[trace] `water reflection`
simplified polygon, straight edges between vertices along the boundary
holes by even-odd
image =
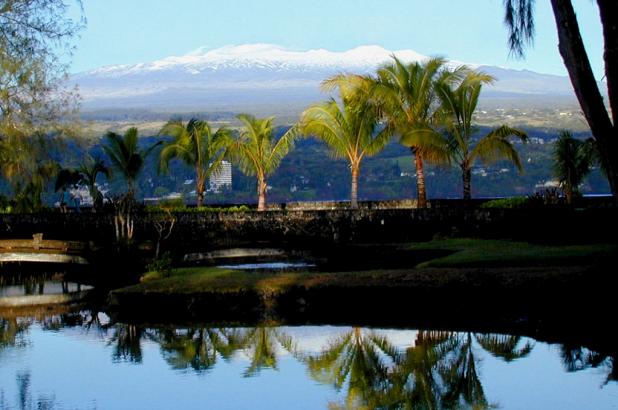
[[[153,359],[145,353],[155,348],[168,369],[188,375],[207,375],[221,378],[219,370],[230,366],[238,370],[237,379],[258,379],[264,376],[264,370],[276,370],[270,374],[289,371],[290,361],[305,369],[305,378],[297,383],[316,383],[330,388],[334,395],[324,401],[323,406],[335,409],[351,408],[458,409],[483,409],[505,406],[492,381],[490,389],[481,364],[499,362],[508,368],[534,354],[538,343],[521,336],[428,330],[399,331],[359,328],[331,328],[328,338],[319,336],[322,328],[287,328],[264,326],[238,328],[226,327],[148,327],[132,324],[112,323],[104,313],[84,311],[46,317],[36,321],[29,319],[0,319],[0,377],[3,363],[3,351],[22,348],[37,341],[30,341],[29,333],[34,331],[76,334],[99,340],[111,356],[111,364],[128,363],[147,368]],[[4,382],[0,388],[0,408],[36,408],[79,407],[59,405],[54,391],[48,394],[45,390],[32,388],[36,365],[32,369],[18,366],[13,376],[17,386],[13,394]],[[598,353],[582,347],[563,344],[553,353],[556,362],[568,373],[584,373],[588,368],[604,372],[603,384],[607,385],[616,381],[614,365],[617,355],[615,351]],[[17,396],[16,404],[8,401]],[[33,347],[46,349],[41,345]]]

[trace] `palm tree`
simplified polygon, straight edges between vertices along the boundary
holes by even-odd
[[[255,175],[257,180],[258,206],[258,211],[265,211],[267,185],[267,177],[275,171],[285,156],[293,147],[294,141],[297,136],[297,127],[292,127],[278,140],[274,141],[274,117],[260,119],[248,114],[241,114],[237,116],[243,125],[238,137],[231,142],[228,149],[229,155],[239,166],[242,172],[248,175]]]
[[[506,363],[528,356],[531,352],[534,346],[534,345],[529,342],[520,347],[521,336],[506,335],[498,334],[475,334],[475,338],[482,348],[491,354],[495,357],[503,359]]]
[[[323,84],[323,88],[328,89],[338,88],[342,106],[335,99],[312,106],[303,112],[300,123],[303,134],[317,137],[328,145],[334,157],[347,159],[351,173],[351,208],[358,209],[358,180],[361,163],[365,157],[375,155],[383,149],[390,139],[391,130],[388,126],[378,131],[380,112],[378,105],[371,99],[370,87],[371,83],[368,78],[354,75],[339,75],[326,80]]]
[[[610,0],[600,0],[596,2],[599,8],[600,22],[603,28],[605,74],[607,89],[607,99],[605,98],[593,71],[584,44],[572,0],[551,1],[558,37],[558,47],[583,113],[599,149],[599,155],[601,163],[609,182],[614,200],[618,202],[618,24],[617,2]],[[512,52],[519,56],[523,56],[525,46],[531,44],[534,37],[534,0],[504,0],[505,12],[504,20],[509,30],[509,45]]]
[[[393,56],[393,62],[380,68],[377,72],[374,88],[374,95],[383,102],[384,114],[391,126],[399,136],[399,140],[402,145],[410,147],[413,155],[417,178],[417,190],[418,206],[425,208],[427,203],[425,183],[424,160],[428,160],[432,162],[443,162],[446,158],[443,138],[436,130],[435,125],[439,104],[435,89],[437,83],[451,83],[462,75],[462,67],[452,71],[444,69],[445,60],[441,58],[432,58],[423,63],[415,62],[406,65]]]
[[[65,200],[64,202],[66,191],[68,190],[77,188],[81,182],[82,178],[80,173],[76,170],[68,168],[62,168],[58,173],[56,177],[55,186],[55,192],[61,191],[60,197],[60,201],[61,207],[65,207]],[[79,205],[77,199],[75,199],[75,206]]]
[[[106,134],[107,144],[102,146],[108,156],[114,168],[116,168],[127,182],[127,197],[133,199],[135,195],[135,185],[137,178],[141,172],[145,160],[150,154],[161,142],[158,142],[145,149],[138,149],[138,129],[134,127],[127,129],[123,136],[110,131]]]
[[[347,384],[346,408],[371,408],[382,407],[383,402],[386,401],[390,384],[388,379],[389,373],[389,362],[396,363],[400,362],[400,354],[387,338],[374,332],[365,333],[362,329],[356,327],[332,341],[327,348],[316,357],[309,357],[305,360],[312,378],[321,383],[329,383],[339,390]]]
[[[163,172],[168,172],[170,160],[174,158],[182,160],[186,165],[194,167],[196,176],[197,207],[203,205],[206,179],[220,171],[226,148],[231,143],[231,132],[225,128],[219,128],[214,134],[208,122],[192,118],[185,124],[179,119],[170,120],[164,125],[159,134],[173,137],[173,141],[166,143],[160,154],[160,167]]]
[[[104,161],[100,158],[96,158],[89,157],[77,168],[81,176],[81,182],[86,184],[93,202],[93,209],[96,211],[100,209],[103,205],[103,195],[98,188],[96,181],[99,174],[103,174],[106,178],[110,178],[111,174],[111,170],[107,167],[105,165]]]
[[[492,77],[481,72],[469,71],[456,88],[446,82],[437,84],[436,89],[442,103],[442,107],[446,132],[447,145],[451,159],[462,169],[463,189],[463,199],[468,201],[471,197],[471,173],[474,163],[479,159],[486,163],[506,159],[514,163],[520,172],[523,170],[519,156],[509,137],[514,136],[523,141],[528,140],[525,132],[505,125],[495,128],[485,135],[477,139],[476,134],[477,129],[473,124],[473,116],[477,106],[482,85],[493,81]]]
[[[578,193],[578,187],[586,176],[590,173],[594,158],[594,140],[590,139],[583,141],[575,139],[570,132],[564,131],[559,134],[559,137],[554,146],[553,157],[553,169],[564,192],[568,204],[572,203],[574,194]]]
[[[178,370],[190,368],[199,373],[207,370],[214,366],[219,355],[225,359],[231,358],[232,354],[242,347],[242,336],[240,331],[232,329],[200,328],[196,329],[190,328],[185,331],[180,333],[173,329],[166,329],[158,332],[159,341],[162,352],[166,360],[172,368]]]

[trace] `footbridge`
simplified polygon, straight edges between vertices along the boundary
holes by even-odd
[[[0,265],[7,263],[49,263],[72,264],[86,265],[88,262],[84,255],[88,250],[88,244],[83,242],[54,240],[43,239],[43,234],[34,234],[32,239],[0,239]]]

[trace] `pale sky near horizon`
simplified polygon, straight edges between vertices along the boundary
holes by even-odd
[[[510,57],[507,45],[507,31],[503,24],[503,0],[313,0],[309,1],[283,0],[175,0],[83,0],[87,25],[76,42],[70,72],[78,72],[108,65],[147,62],[173,55],[183,55],[202,47],[209,49],[230,45],[253,43],[269,43],[300,51],[318,48],[341,51],[364,45],[378,45],[390,50],[411,49],[426,55],[438,55],[468,63],[504,66],[552,74],[567,75],[557,48],[557,35],[549,0],[538,0],[536,6],[536,38],[533,47],[529,48],[525,61]],[[590,59],[599,81],[603,75],[602,52],[602,35],[596,2],[589,0],[573,0]]]

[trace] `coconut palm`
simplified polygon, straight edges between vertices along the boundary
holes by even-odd
[[[578,193],[578,187],[586,176],[590,173],[594,158],[594,140],[590,139],[584,141],[573,138],[572,134],[567,131],[562,131],[559,136],[554,146],[553,157],[553,170],[566,196],[567,203],[571,204],[573,199],[574,195]]]
[[[99,190],[96,182],[100,173],[109,179],[111,175],[111,171],[105,164],[101,158],[96,158],[88,157],[77,169],[81,176],[81,182],[86,185],[93,201],[93,209],[96,211],[100,209],[103,205],[103,195]]]
[[[366,332],[359,328],[354,328],[331,342],[327,348],[315,357],[308,357],[306,361],[311,377],[319,382],[331,384],[340,391],[347,383],[346,408],[371,408],[382,407],[385,402],[389,401],[388,392],[390,385],[388,378],[390,364],[398,363],[400,359],[400,353],[390,342],[387,338],[374,332]]]
[[[398,136],[401,144],[410,148],[414,157],[414,162],[417,178],[417,195],[419,207],[426,207],[426,195],[424,165],[424,159],[433,162],[442,162],[446,160],[443,137],[437,130],[435,125],[439,104],[435,89],[437,83],[451,83],[461,76],[463,68],[459,68],[452,71],[445,69],[445,60],[441,58],[432,58],[423,63],[417,62],[405,64],[393,56],[394,61],[378,69],[374,87],[373,95],[383,103],[383,109],[385,117]]]
[[[138,129],[134,127],[130,128],[122,135],[113,132],[109,132],[105,135],[107,143],[103,147],[111,162],[113,167],[123,176],[127,183],[127,197],[134,198],[135,194],[135,186],[137,178],[141,172],[145,160],[151,153],[162,142],[158,142],[145,149],[139,149],[138,144]]]
[[[251,377],[259,374],[261,370],[268,368],[277,369],[278,363],[278,353],[281,347],[295,358],[300,358],[301,356],[293,339],[276,327],[270,326],[258,326],[254,328],[247,329],[240,339],[240,344],[247,355],[250,359],[250,364],[244,373],[244,377]]]
[[[219,356],[229,360],[233,353],[242,347],[242,333],[235,329],[197,328],[199,329],[190,328],[183,332],[178,332],[173,329],[164,329],[157,334],[164,358],[173,369],[180,370],[191,368],[198,373],[208,370],[214,366]]]
[[[528,356],[531,352],[534,346],[534,345],[529,342],[520,347],[521,343],[521,336],[506,335],[498,334],[475,334],[476,339],[483,349],[495,357],[502,359],[506,362],[510,362]]]
[[[495,128],[485,135],[477,138],[477,129],[473,123],[473,116],[477,106],[482,85],[493,81],[493,77],[483,73],[471,70],[466,75],[455,87],[447,82],[437,84],[436,89],[442,104],[446,133],[447,145],[451,159],[455,163],[461,168],[463,184],[463,198],[468,201],[471,197],[471,173],[474,163],[478,160],[488,163],[505,159],[513,162],[520,172],[523,170],[519,156],[516,149],[509,139],[514,136],[523,141],[528,140],[525,132],[505,125]]]
[[[64,201],[67,190],[77,189],[82,180],[81,174],[77,170],[68,168],[61,168],[56,177],[55,186],[55,192],[61,191],[60,194],[60,202],[61,206],[65,206],[65,201]],[[75,205],[78,206],[78,202],[75,198]]]
[[[173,137],[173,141],[165,144],[160,154],[160,167],[163,172],[169,172],[169,162],[174,158],[179,159],[189,166],[195,168],[197,204],[198,208],[203,204],[205,191],[205,183],[210,176],[220,171],[226,148],[231,143],[231,132],[225,128],[219,128],[214,134],[208,122],[192,118],[185,124],[179,119],[174,119],[167,122],[160,131],[159,134]]]
[[[459,340],[456,334],[449,332],[419,330],[413,346],[406,349],[395,369],[392,376],[394,392],[391,407],[402,408],[437,409],[441,407],[441,400],[445,393],[444,386],[440,377],[440,372],[447,364],[447,358],[459,347]]]
[[[258,211],[265,211],[267,185],[267,177],[276,170],[285,156],[292,148],[297,135],[297,127],[290,128],[279,140],[275,141],[274,136],[274,117],[262,118],[260,119],[248,114],[241,114],[237,116],[243,126],[238,136],[231,142],[228,149],[229,154],[233,161],[238,164],[242,172],[248,175],[255,175],[257,180],[258,206]]]
[[[338,88],[341,102],[341,106],[335,99],[320,104],[314,105],[303,112],[300,123],[303,134],[314,136],[326,143],[334,157],[347,159],[351,173],[351,208],[358,209],[358,181],[362,160],[366,157],[374,155],[381,151],[389,141],[392,133],[390,127],[379,128],[380,111],[378,106],[371,97],[371,82],[368,78],[355,75],[339,75],[324,81],[323,86],[326,90]]]

